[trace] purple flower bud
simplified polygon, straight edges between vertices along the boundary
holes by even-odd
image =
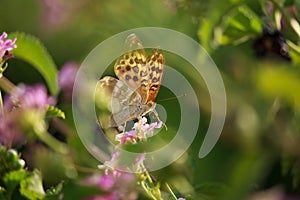
[[[0,37],[0,58],[3,58],[5,54],[6,55],[8,51],[10,51],[15,48],[18,46],[15,44],[16,40],[16,38],[12,39],[12,40],[10,39],[4,40],[7,36],[7,35],[4,31]]]
[[[66,102],[71,102],[72,97],[72,93],[73,87],[75,81],[77,70],[77,64],[73,62],[69,62],[65,64],[64,64],[61,69],[58,75],[58,84],[62,91],[64,100],[68,101]]]
[[[0,36],[0,41],[1,41],[7,37],[7,33],[5,32],[2,33],[2,35]],[[1,43],[1,42],[0,43]]]

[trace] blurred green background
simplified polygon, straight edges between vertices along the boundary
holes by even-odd
[[[179,31],[191,37],[204,46],[218,67],[223,77],[228,98],[226,123],[220,139],[211,153],[203,159],[198,159],[198,151],[210,120],[209,97],[205,86],[200,77],[194,77],[184,61],[166,53],[166,64],[178,70],[187,77],[197,90],[201,112],[201,119],[199,132],[188,152],[172,165],[153,174],[160,180],[169,182],[179,192],[193,199],[226,199],[249,199],[252,194],[269,189],[274,190],[279,186],[284,193],[293,195],[300,194],[299,184],[300,170],[300,114],[300,86],[299,53],[296,49],[299,38],[296,31],[287,25],[283,32],[284,37],[296,47],[290,49],[291,61],[287,61],[279,56],[273,56],[262,59],[257,58],[253,46],[254,39],[263,35],[262,27],[270,23],[277,23],[273,13],[267,18],[263,12],[266,1],[212,0],[208,1],[196,0],[130,0],[126,1],[108,0],[60,0],[13,0],[1,0],[0,30],[8,33],[18,31],[30,34],[39,38],[52,56],[58,68],[68,61],[74,61],[80,64],[88,53],[102,41],[119,32],[138,27],[152,26],[168,28]],[[16,59],[10,61],[10,66],[4,75],[16,84],[22,82],[30,84],[44,81],[37,71],[25,62]],[[299,6],[297,1],[278,1],[287,19],[296,18]],[[64,158],[55,157],[52,174],[58,175],[54,180],[45,174],[45,181],[50,185],[56,183],[63,175],[61,171],[55,171],[55,163],[59,164]],[[86,158],[87,152],[77,159],[81,165],[93,166],[96,162]],[[284,8],[294,6],[296,15],[289,15]],[[71,121],[69,107],[61,105],[67,115],[67,120]],[[168,96],[160,92],[158,99]],[[170,127],[175,126],[176,118],[173,123],[170,119]],[[41,160],[38,168],[49,167],[43,165]],[[39,152],[39,159],[43,159],[43,152]],[[71,143],[75,149],[78,144]],[[176,101],[173,105],[178,105]]]

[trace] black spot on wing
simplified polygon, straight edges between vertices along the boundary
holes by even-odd
[[[131,76],[127,74],[125,77],[126,80],[130,80],[131,78]]]
[[[139,69],[136,65],[134,68],[133,66],[133,71],[136,73],[140,72],[139,71]]]
[[[140,71],[140,76],[143,77],[147,76],[147,72],[145,71]]]
[[[158,80],[155,76],[152,80],[153,83],[158,82]]]
[[[133,79],[136,83],[138,81],[138,77],[136,76],[134,76]]]

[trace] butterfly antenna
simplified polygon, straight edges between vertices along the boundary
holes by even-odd
[[[172,97],[159,100],[156,101],[165,101],[179,98],[186,96],[188,95],[185,93],[184,94],[177,96]]]

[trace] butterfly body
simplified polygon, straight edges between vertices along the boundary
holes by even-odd
[[[115,62],[114,71],[118,79],[108,76],[101,79],[98,83],[99,88],[111,97],[110,102],[111,115],[109,121],[111,127],[116,127],[126,123],[128,121],[135,119],[139,119],[152,111],[155,112],[156,103],[154,101],[158,93],[161,83],[164,66],[164,57],[162,51],[159,49],[154,49],[151,54],[147,57],[141,43],[135,34],[128,35],[127,42],[130,48],[136,48],[124,54]]]

